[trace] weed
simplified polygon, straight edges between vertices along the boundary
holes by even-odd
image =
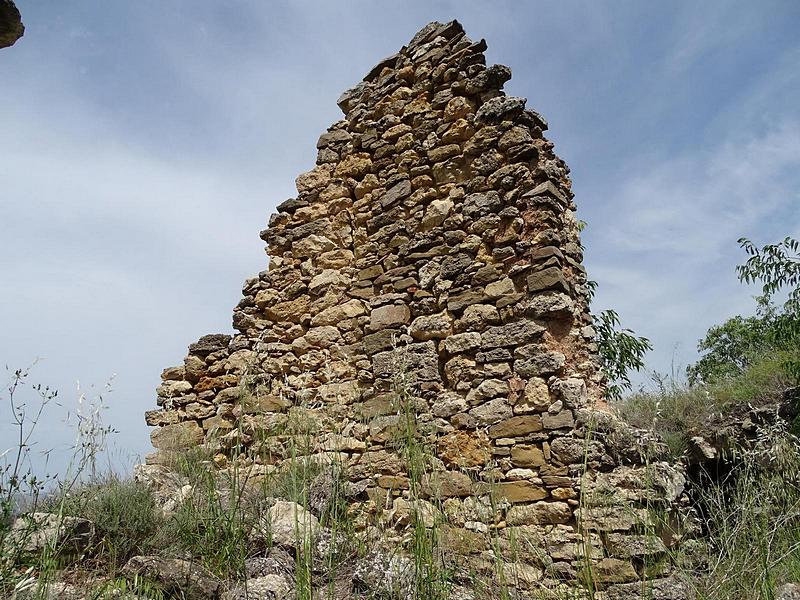
[[[686,380],[674,374],[670,376],[653,375],[655,387],[648,391],[642,390],[613,404],[622,419],[636,427],[655,431],[665,440],[673,457],[679,459],[685,452],[692,437],[705,434],[717,424],[730,417],[743,418],[753,408],[774,405],[792,383],[782,367],[787,359],[781,352],[764,356],[756,360],[739,375],[725,379],[713,384],[690,385]]]
[[[438,527],[441,523],[441,502],[434,497],[430,499],[440,506],[432,505],[432,511],[424,504],[423,483],[431,470],[430,466],[432,454],[426,447],[419,429],[414,403],[413,384],[406,364],[406,356],[403,349],[396,348],[395,352],[398,356],[398,365],[393,382],[393,388],[402,425],[395,437],[395,442],[404,458],[409,482],[409,504],[411,511],[411,536],[410,551],[414,561],[415,574],[414,583],[414,598],[422,600],[437,600],[446,598],[451,586],[448,570],[444,562],[444,553],[440,551]]]
[[[10,526],[18,507],[18,502],[23,499],[35,509],[39,497],[44,491],[51,478],[47,476],[43,478],[37,476],[33,471],[30,454],[33,446],[33,438],[38,424],[47,405],[56,399],[58,392],[40,384],[32,384],[31,389],[38,398],[36,403],[32,406],[18,397],[27,384],[32,367],[14,370],[6,387],[7,399],[10,414],[16,433],[15,446],[6,449],[0,448],[0,458],[3,462],[0,466],[0,543]]]
[[[754,446],[740,454],[730,473],[720,482],[707,477],[706,484],[699,488],[700,502],[706,512],[705,525],[708,530],[708,569],[699,581],[699,597],[708,600],[764,598],[772,599],[775,587],[781,583],[795,581],[800,573],[800,446],[797,439],[787,433],[778,425],[764,428]]]
[[[132,579],[120,578],[113,578],[90,591],[86,598],[89,600],[109,600],[113,599],[134,597],[140,600],[166,600],[167,597],[161,587],[135,574]]]

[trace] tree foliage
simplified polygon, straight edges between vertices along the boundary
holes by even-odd
[[[637,336],[633,330],[622,327],[621,320],[617,312],[609,309],[600,312],[594,316],[595,340],[601,369],[606,378],[606,388],[605,395],[608,400],[619,400],[624,392],[631,390],[632,386],[629,375],[633,370],[640,371],[645,367],[644,356],[653,348],[648,338]],[[597,286],[597,281],[589,280],[587,284],[588,288],[588,302],[593,301]]]
[[[756,361],[773,347],[777,325],[780,319],[775,307],[762,298],[759,302],[759,308],[756,315],[748,317],[736,316],[729,319],[720,325],[715,325],[708,330],[705,336],[698,344],[697,349],[704,353],[696,363],[687,367],[687,374],[690,384],[694,385],[702,383],[713,384],[729,378],[741,375]]]
[[[688,367],[687,372],[691,383],[715,383],[724,379],[741,375],[757,360],[769,353],[784,353],[788,356],[783,367],[790,376],[800,379],[800,358],[797,353],[800,346],[800,242],[788,237],[779,243],[758,247],[746,238],[740,238],[739,244],[749,256],[748,260],[737,268],[737,276],[742,283],[762,283],[762,295],[757,298],[758,304],[756,315],[749,317],[737,316],[709,329],[704,339],[699,342],[698,349],[705,353],[697,363]],[[781,306],[774,305],[775,296],[787,291],[786,299]]]
[[[737,267],[739,280],[748,283],[761,282],[763,295],[768,300],[785,288],[788,292],[788,297],[783,306],[784,314],[797,318],[800,317],[800,242],[790,237],[786,237],[782,242],[765,246],[759,249],[748,238],[741,238],[737,241],[750,257],[746,263]]]
[[[605,310],[598,314],[595,321],[596,339],[601,367],[607,379],[606,396],[609,400],[619,400],[623,393],[632,389],[629,374],[632,370],[639,371],[645,367],[644,358],[645,354],[653,348],[648,338],[637,336],[632,330],[622,327],[619,315],[613,310]]]
[[[748,238],[739,238],[739,244],[750,257],[745,263],[737,267],[738,280],[748,283],[761,282],[764,301],[769,302],[779,293],[786,291],[787,295],[780,312],[776,316],[771,334],[771,339],[776,347],[796,350],[800,344],[800,241],[787,236],[781,243],[766,245],[759,249]],[[794,357],[786,360],[784,367],[788,374],[800,381],[800,357],[794,352]]]

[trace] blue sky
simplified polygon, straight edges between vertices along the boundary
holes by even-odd
[[[595,309],[615,307],[626,325],[651,339],[657,349],[648,356],[649,368],[664,372],[695,360],[695,344],[708,327],[732,315],[751,311],[753,290],[737,284],[734,268],[744,258],[735,241],[743,234],[762,244],[800,233],[800,4],[793,0],[752,2],[286,2],[233,0],[103,1],[17,0],[27,32],[15,46],[0,51],[0,183],[0,257],[3,279],[0,295],[0,363],[15,369],[41,359],[32,372],[34,380],[60,388],[63,407],[52,407],[41,424],[39,449],[53,448],[52,464],[62,465],[73,434],[62,419],[75,408],[76,382],[99,389],[114,375],[105,418],[121,432],[114,437],[118,459],[129,463],[150,450],[142,413],[153,406],[161,368],[181,363],[188,344],[204,333],[226,331],[244,279],[267,266],[259,235],[275,205],[294,194],[294,177],[313,166],[317,136],[341,115],[334,101],[384,56],[394,52],[428,21],[458,18],[473,39],[488,39],[487,61],[509,65],[515,73],[506,91],[523,97],[550,122],[549,136],[572,169],[579,216],[589,223],[584,235],[587,269],[599,285]],[[5,413],[0,411],[0,452],[12,443]]]

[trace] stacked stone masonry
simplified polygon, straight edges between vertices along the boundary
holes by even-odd
[[[470,559],[489,568],[492,534],[528,549],[515,559],[516,585],[534,587],[550,581],[577,581],[589,560],[596,580],[622,598],[625,586],[640,579],[647,559],[667,552],[661,537],[648,537],[648,504],[673,502],[681,493],[681,476],[670,469],[637,464],[635,448],[626,457],[612,451],[592,417],[603,390],[587,297],[588,290],[568,168],[543,134],[548,124],[520,98],[505,95],[501,89],[511,76],[509,67],[485,65],[485,41],[471,42],[458,22],[428,24],[400,52],[383,60],[337,102],[345,116],[319,138],[316,166],[296,179],[297,196],[280,204],[261,235],[268,245],[269,269],[244,283],[243,296],[232,316],[236,335],[207,335],[191,346],[183,365],[164,370],[157,409],[146,414],[157,453],[149,459],[160,463],[196,444],[213,450],[218,468],[227,468],[232,460],[265,471],[280,468],[290,434],[268,437],[299,412],[314,423],[313,457],[342,464],[362,519],[401,523],[400,514],[408,510],[409,474],[395,438],[404,418],[399,398],[405,395],[435,465],[422,489],[446,517],[444,540]],[[610,492],[615,499],[592,506],[586,494]],[[667,577],[670,567],[665,566],[648,577]],[[645,470],[656,484],[645,489]]]

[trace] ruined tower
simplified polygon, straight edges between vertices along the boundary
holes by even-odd
[[[543,134],[548,124],[521,99],[501,91],[512,72],[503,65],[485,66],[485,41],[471,42],[458,22],[428,24],[399,52],[383,60],[337,102],[345,116],[319,137],[316,167],[296,179],[298,197],[281,202],[263,234],[269,256],[268,269],[247,280],[232,319],[236,335],[208,335],[191,345],[183,366],[166,369],[158,393],[159,409],[146,413],[159,463],[193,445],[204,445],[220,469],[235,463],[267,473],[281,466],[292,431],[286,428],[293,415],[303,414],[314,434],[305,454],[316,460],[340,465],[361,523],[402,523],[401,515],[426,501],[441,516],[442,538],[485,567],[494,535],[506,549],[515,538],[524,550],[510,559],[518,586],[531,588],[549,581],[579,581],[588,564],[602,586],[638,581],[647,557],[665,551],[663,543],[646,540],[648,490],[642,490],[645,466],[636,465],[636,447],[626,457],[612,450],[591,408],[603,395],[587,298],[588,289],[568,169]],[[430,460],[416,482],[403,441],[410,421]],[[587,490],[624,490],[625,508],[609,499],[588,514]],[[680,494],[680,480],[659,470],[653,487],[670,500]]]

